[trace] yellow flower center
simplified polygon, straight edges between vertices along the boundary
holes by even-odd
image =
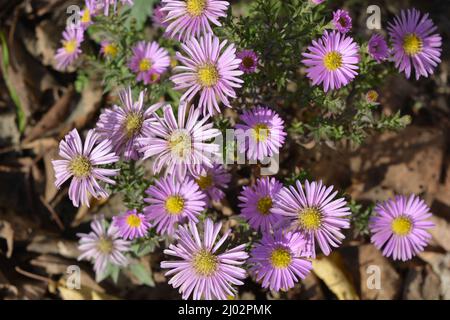
[[[117,54],[118,53],[118,49],[117,45],[113,43],[109,43],[104,46],[104,54],[106,55],[114,58]]]
[[[98,241],[97,246],[98,250],[103,253],[107,254],[111,253],[111,252],[113,248],[113,244],[111,240],[109,238],[101,237]]]
[[[405,236],[409,234],[412,228],[413,224],[410,218],[403,216],[401,216],[396,218],[392,220],[391,226],[393,233],[399,236]]]
[[[272,200],[270,196],[266,196],[260,198],[257,203],[257,208],[259,212],[263,215],[267,215],[270,214],[270,209],[271,209],[273,204]]]
[[[213,274],[214,274],[217,269],[218,264],[218,260],[217,257],[208,251],[204,249],[202,249],[194,255],[193,260],[193,266],[196,273],[202,276],[209,276]]]
[[[319,209],[311,207],[310,208],[306,208],[299,212],[298,221],[301,227],[302,227],[307,230],[316,230],[321,226],[322,222],[322,215]]]
[[[254,62],[252,58],[253,57],[247,56],[243,58],[242,61],[243,66],[247,67],[245,68],[250,68],[254,66]]]
[[[85,8],[83,12],[83,15],[81,17],[81,22],[86,24],[87,23],[91,22],[91,18],[89,9],[87,8]]]
[[[412,33],[406,35],[403,40],[403,48],[406,54],[411,56],[416,54],[420,52],[422,49],[423,42],[422,41],[416,34]]]
[[[151,69],[152,65],[151,61],[149,59],[145,58],[144,58],[140,61],[139,66],[139,71],[141,72],[145,72]]]
[[[125,130],[128,137],[129,138],[133,137],[136,133],[140,132],[143,122],[143,118],[142,114],[136,113],[131,113],[126,117],[125,124]]]
[[[140,227],[141,223],[142,222],[140,217],[139,216],[135,214],[132,214],[127,217],[126,222],[129,226],[133,228],[137,228]]]
[[[330,71],[334,71],[341,67],[342,65],[342,56],[339,52],[334,51],[327,53],[324,57],[323,62],[326,69]]]
[[[206,64],[200,67],[199,67],[197,72],[198,76],[198,80],[200,84],[204,87],[210,87],[216,85],[219,79],[219,73],[217,69],[214,65],[210,64]]]
[[[186,8],[188,13],[192,16],[196,17],[200,16],[203,12],[206,6],[206,0],[187,0],[186,3]]]
[[[270,262],[274,268],[282,269],[288,267],[291,262],[292,258],[290,253],[287,249],[281,248],[277,248],[272,251],[270,258]]]
[[[256,142],[262,141],[262,142],[266,141],[269,135],[269,128],[266,124],[258,123],[260,124],[256,124],[253,128],[253,132],[252,132],[254,140],[258,141]]]
[[[76,177],[85,177],[89,175],[91,173],[92,167],[90,160],[86,157],[81,155],[79,155],[75,157],[70,161],[69,168],[70,172]]]
[[[177,215],[181,213],[184,208],[185,200],[180,196],[176,195],[174,196],[170,196],[166,199],[165,204],[166,211],[170,214],[175,215]]]
[[[177,156],[180,158],[184,158],[190,153],[191,149],[191,139],[190,135],[185,132],[181,131],[176,131],[170,136],[169,141],[169,146],[172,152],[172,154]]]
[[[213,180],[211,175],[209,174],[205,175],[207,176],[200,176],[196,181],[196,182],[202,190],[205,190],[213,185]]]
[[[152,82],[156,82],[159,78],[160,77],[158,73],[155,72],[151,74],[150,78]]]
[[[75,52],[76,48],[77,50],[78,45],[76,40],[67,40],[69,41],[64,41],[63,45],[66,52],[70,54],[71,53]]]
[[[366,97],[367,101],[370,102],[376,102],[378,99],[378,95],[379,97],[378,93],[374,90],[371,90],[367,92]]]

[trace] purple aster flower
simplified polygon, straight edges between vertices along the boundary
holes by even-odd
[[[373,105],[375,105],[380,104],[377,101],[379,96],[378,92],[374,90],[370,90],[366,93],[365,97],[367,102]]]
[[[137,81],[143,81],[145,85],[154,82],[155,73],[156,74],[160,75],[166,71],[170,64],[170,59],[168,51],[160,46],[157,42],[150,42],[140,41],[132,48],[133,55],[129,63],[129,67],[133,72],[137,74]]]
[[[341,33],[346,33],[350,31],[352,27],[352,20],[348,12],[349,11],[338,9],[333,14],[333,24],[335,28],[336,29]]]
[[[188,89],[180,99],[189,102],[200,92],[199,103],[198,107],[202,109],[204,114],[214,115],[215,112],[220,112],[219,101],[228,107],[231,107],[228,97],[237,98],[234,89],[240,87],[243,81],[238,77],[244,73],[238,69],[241,60],[236,58],[234,44],[226,45],[227,41],[220,42],[218,38],[209,33],[198,40],[193,38],[180,45],[187,55],[185,57],[178,52],[176,53],[177,59],[185,66],[175,66],[174,71],[181,72],[171,77],[175,85],[176,90]]]
[[[82,29],[86,30],[89,26],[93,24],[92,18],[98,14],[98,11],[99,5],[97,0],[85,0],[85,8],[81,11],[80,12],[80,18],[79,22]]]
[[[311,261],[307,260],[307,255],[304,253],[306,242],[303,235],[298,232],[288,232],[284,233],[279,229],[274,235],[270,233],[264,233],[261,241],[251,250],[248,262],[250,266],[249,273],[253,275],[258,282],[262,280],[262,287],[277,291],[281,290],[285,291],[293,287],[300,279],[304,279],[312,269],[312,265]]]
[[[171,244],[168,249],[164,250],[165,254],[180,258],[181,260],[161,262],[161,268],[168,269],[172,269],[165,273],[166,276],[173,276],[169,282],[174,288],[178,287],[183,299],[187,299],[192,295],[193,299],[198,300],[202,298],[208,300],[216,299],[225,300],[230,296],[234,296],[236,291],[233,285],[243,285],[242,281],[246,276],[246,272],[241,266],[249,256],[244,250],[245,244],[220,252],[220,248],[231,233],[230,229],[217,241],[216,241],[222,225],[221,223],[214,224],[211,219],[207,218],[204,223],[203,233],[199,233],[196,224],[192,221],[187,225],[180,226],[177,233],[178,243],[175,245]]]
[[[201,173],[195,180],[200,189],[205,192],[208,197],[209,202],[212,201],[219,201],[224,198],[225,194],[222,190],[228,188],[228,184],[231,180],[231,174],[227,172],[223,165],[219,164],[214,164],[212,168],[207,167],[203,169]]]
[[[81,53],[80,44],[84,40],[83,29],[75,26],[68,26],[63,33],[62,47],[57,50],[55,57],[56,61],[56,65],[58,69],[66,69],[70,65],[78,58]]]
[[[128,259],[124,254],[130,250],[130,242],[125,240],[121,239],[118,230],[115,226],[111,225],[106,230],[106,224],[104,219],[96,219],[91,222],[91,227],[92,231],[88,234],[80,233],[76,235],[80,237],[78,249],[82,252],[78,259],[79,260],[88,260],[94,263],[94,269],[97,275],[100,276],[105,273],[108,265],[109,264],[125,267],[128,263]]]
[[[157,5],[154,9],[152,19],[154,27],[165,28],[168,26],[168,23],[163,21],[167,18],[166,17],[167,13],[161,10],[161,5]]]
[[[120,237],[127,239],[132,240],[136,238],[141,238],[146,236],[148,231],[151,226],[148,216],[138,212],[135,208],[134,210],[129,210],[122,215],[113,217],[113,225],[117,227]]]
[[[418,253],[424,250],[432,236],[426,230],[435,226],[430,220],[431,214],[428,207],[423,200],[414,195],[408,196],[398,196],[385,202],[377,204],[375,211],[376,215],[371,218],[369,226],[372,234],[371,241],[378,249],[382,250],[384,256],[391,257],[395,260],[408,260]]]
[[[99,143],[99,135],[90,129],[87,134],[84,146],[77,130],[73,129],[60,143],[59,148],[59,155],[64,159],[60,160],[52,160],[56,180],[55,184],[58,189],[63,183],[72,177],[68,194],[75,207],[78,207],[80,203],[89,206],[89,194],[98,199],[108,197],[106,190],[98,184],[98,180],[111,184],[116,184],[110,177],[118,174],[119,169],[108,169],[97,166],[114,163],[120,159],[113,153],[111,144],[109,140],[103,140]]]
[[[379,34],[373,34],[368,43],[368,51],[371,57],[379,63],[385,60],[389,57],[389,49],[387,44],[383,36]]]
[[[399,72],[405,72],[407,78],[409,78],[413,69],[417,80],[422,76],[427,77],[434,72],[435,67],[441,62],[440,58],[441,54],[442,39],[440,35],[436,33],[437,28],[427,14],[422,15],[421,11],[414,9],[406,11],[402,10],[400,16],[396,16],[393,23],[389,24],[388,29],[393,47],[393,59]]]
[[[164,22],[168,24],[166,31],[171,37],[175,37],[178,33],[178,40],[182,39],[186,40],[194,36],[198,37],[202,34],[213,33],[210,23],[221,27],[221,23],[217,20],[222,17],[226,17],[226,13],[229,3],[225,1],[217,0],[188,0],[184,1],[178,0],[162,0],[163,7],[160,9],[167,14]]]
[[[101,4],[101,7],[103,7],[105,16],[108,16],[110,11],[110,7],[112,7],[112,11],[114,14],[117,10],[117,6],[118,0],[100,0]],[[127,5],[132,6],[134,2],[133,0],[120,0],[121,4],[123,5]]]
[[[313,41],[313,45],[308,47],[309,52],[301,54],[307,58],[301,61],[307,66],[307,77],[311,79],[313,85],[319,85],[323,83],[324,91],[338,89],[346,85],[354,79],[357,74],[359,59],[358,51],[359,47],[352,38],[335,31],[328,33],[327,30],[319,41]]]
[[[244,50],[236,54],[237,58],[241,59],[241,62],[239,66],[240,70],[247,74],[255,72],[258,65],[258,57],[256,53],[252,50]]]
[[[238,205],[241,209],[241,215],[249,224],[255,230],[263,232],[270,232],[270,230],[282,220],[282,216],[271,212],[275,200],[277,195],[283,186],[281,183],[274,178],[264,177],[257,180],[255,185],[251,187],[244,186],[242,191],[238,199],[242,202]]]
[[[105,40],[101,42],[101,47],[100,51],[105,58],[114,58],[117,56],[118,52],[119,49],[117,44],[114,42],[106,40]]]
[[[240,118],[243,124],[238,124],[235,126],[237,130],[236,135],[238,139],[238,148],[240,153],[244,153],[247,152],[247,157],[252,160],[264,160],[265,157],[270,157],[275,154],[279,154],[281,148],[285,141],[286,133],[284,130],[284,122],[276,112],[265,106],[258,106],[248,110],[244,110]]]
[[[340,229],[350,227],[349,219],[350,211],[344,198],[334,199],[338,191],[333,192],[333,186],[327,187],[323,185],[321,181],[309,183],[309,181],[305,182],[304,189],[298,180],[295,186],[283,187],[279,193],[272,210],[272,214],[279,214],[286,217],[286,223],[289,223],[291,229],[304,233],[307,242],[307,246],[306,250],[315,258],[315,238],[318,242],[321,250],[325,255],[329,255],[331,251],[331,247],[338,247],[344,237]]]
[[[154,156],[153,169],[154,173],[159,173],[164,166],[166,176],[169,174],[173,175],[182,181],[188,172],[195,177],[198,177],[200,170],[204,167],[212,167],[214,158],[219,156],[219,145],[208,141],[221,134],[218,129],[213,128],[213,124],[209,122],[207,117],[200,120],[200,110],[193,107],[188,108],[185,103],[181,103],[178,109],[178,116],[176,119],[171,105],[166,105],[163,109],[163,119],[155,114],[156,124],[149,129],[149,133],[146,137],[137,139],[142,146],[140,151],[144,153],[144,159]]]
[[[143,104],[144,96],[144,91],[140,92],[139,97],[137,101],[133,101],[131,87],[126,90],[122,90],[119,94],[122,106],[114,105],[111,109],[107,109],[101,114],[97,123],[97,131],[103,139],[110,139],[114,152],[118,155],[123,155],[126,160],[137,160],[143,155],[139,152],[140,146],[137,139],[144,137],[144,132],[148,131],[155,121],[152,115],[162,104],[158,103],[145,109]]]
[[[197,218],[206,207],[205,194],[199,188],[195,181],[189,178],[179,181],[168,178],[163,178],[156,181],[155,185],[148,188],[146,192],[149,197],[143,200],[150,205],[144,208],[144,212],[156,227],[156,231],[160,234],[174,235],[177,225],[187,220],[197,223]]]

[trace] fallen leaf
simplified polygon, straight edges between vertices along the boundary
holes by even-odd
[[[6,257],[9,258],[11,257],[13,250],[14,235],[14,231],[12,228],[10,223],[4,220],[0,220],[0,238],[6,239],[7,247]]]

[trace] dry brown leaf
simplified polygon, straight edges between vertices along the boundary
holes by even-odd
[[[343,300],[360,300],[353,285],[348,277],[346,272],[343,268],[341,261],[342,259],[339,254],[340,253],[335,252],[328,256],[318,256],[316,259],[312,260],[313,270],[318,277],[323,280],[329,289],[336,295],[338,299]]]
[[[0,238],[4,238],[5,239],[7,244],[7,248],[6,257],[9,258],[11,257],[13,250],[14,235],[14,231],[12,228],[10,223],[4,220],[0,220]]]

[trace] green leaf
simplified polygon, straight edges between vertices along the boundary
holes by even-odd
[[[134,3],[130,11],[130,14],[127,19],[125,23],[125,25],[130,26],[131,24],[132,19],[134,19],[136,23],[135,27],[136,27],[137,30],[142,30],[147,19],[147,18],[151,16],[153,11],[153,7],[156,2],[156,0],[134,0]]]
[[[151,287],[154,287],[155,285],[154,281],[152,277],[152,273],[151,270],[147,270],[142,264],[133,264],[129,266],[129,268],[132,273],[141,283]]]

